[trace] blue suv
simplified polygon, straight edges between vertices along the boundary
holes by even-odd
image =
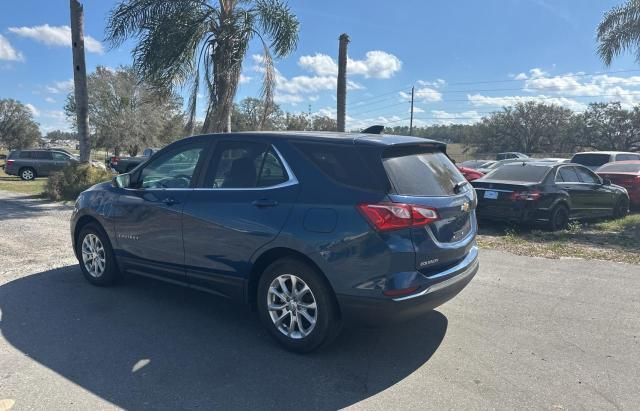
[[[272,336],[291,351],[308,352],[334,339],[344,322],[378,324],[421,314],[449,300],[464,288],[478,270],[476,238],[475,193],[447,156],[444,143],[414,137],[361,134],[302,132],[290,133],[258,132],[194,136],[171,144],[132,171],[115,177],[113,182],[99,184],[82,193],[77,200],[70,225],[74,248],[85,278],[94,285],[112,285],[124,273],[137,274],[191,287],[252,305]]]

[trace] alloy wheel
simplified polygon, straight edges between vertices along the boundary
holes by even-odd
[[[29,169],[27,169],[22,172],[22,178],[25,180],[32,180],[34,177],[33,171]]]
[[[105,271],[106,263],[106,258],[104,246],[97,235],[90,233],[85,236],[82,243],[82,258],[84,266],[87,271],[92,277],[97,278],[101,277]]]
[[[267,294],[267,306],[271,320],[278,330],[283,334],[293,339],[300,339],[304,338],[310,334],[316,326],[318,314],[317,308],[316,299],[312,291],[309,287],[301,278],[291,274],[284,274],[275,278],[270,285]]]

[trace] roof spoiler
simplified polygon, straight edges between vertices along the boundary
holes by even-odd
[[[382,134],[383,130],[384,130],[384,126],[380,125],[373,125],[361,131],[361,133],[370,134]]]

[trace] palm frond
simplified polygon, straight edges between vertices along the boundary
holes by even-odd
[[[268,37],[271,42],[270,46],[274,51],[276,57],[284,57],[293,51],[297,46],[298,39],[299,23],[295,14],[292,13],[288,5],[280,0],[257,0],[255,8],[262,32]]]
[[[640,62],[640,0],[629,0],[626,4],[613,8],[605,14],[597,30],[597,37],[598,45],[597,52],[606,65],[610,65],[614,57],[633,47],[636,47],[636,59]]]

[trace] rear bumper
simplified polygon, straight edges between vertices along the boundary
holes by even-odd
[[[549,214],[548,210],[544,209],[524,207],[493,207],[490,206],[486,207],[478,207],[476,210],[477,219],[511,222],[518,223],[533,223],[537,221],[545,221],[549,219]]]
[[[345,322],[354,324],[377,325],[409,319],[425,313],[445,303],[461,292],[479,270],[478,249],[475,245],[466,257],[457,265],[437,274],[425,277],[421,286],[415,293],[405,296],[394,298],[380,296],[379,298],[343,295],[337,295],[338,300]]]

